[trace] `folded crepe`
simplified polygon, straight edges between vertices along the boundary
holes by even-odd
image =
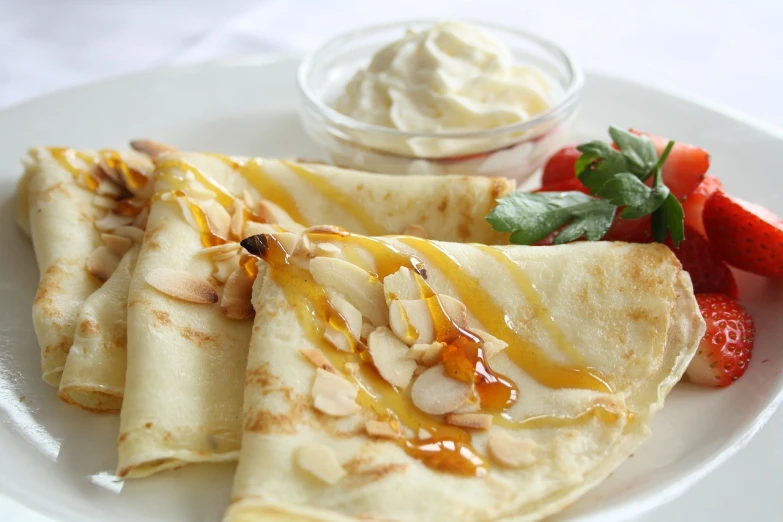
[[[323,165],[260,159],[232,158],[214,154],[173,154],[158,160],[155,191],[146,233],[131,280],[128,301],[127,367],[118,444],[118,476],[139,477],[192,462],[236,460],[239,451],[246,358],[253,323],[250,290],[256,268],[255,259],[240,256],[238,240],[256,233],[282,230],[297,231],[310,224],[334,224],[365,234],[415,233],[452,241],[501,242],[505,237],[492,230],[483,218],[493,207],[496,199],[513,190],[513,182],[501,179],[457,177],[423,177],[407,178],[362,173]]]
[[[319,227],[297,235],[276,233],[246,239],[242,245],[262,259],[252,298],[256,313],[248,361],[244,409],[244,434],[227,522],[274,521],[425,520],[480,521],[506,519],[535,520],[558,511],[604,479],[648,437],[650,419],[684,371],[705,329],[686,273],[666,246],[599,242],[549,247],[489,246],[434,242],[412,237],[369,238]]]
[[[33,324],[41,350],[43,379],[53,386],[59,385],[68,353],[73,343],[80,310],[86,299],[109,277],[118,263],[127,239],[116,239],[115,228],[141,223],[144,218],[137,196],[144,192],[152,165],[148,156],[132,151],[87,151],[50,147],[30,148],[24,160],[25,173],[18,186],[17,219],[21,228],[31,235],[41,277],[33,306]],[[122,210],[123,215],[115,213],[114,208]]]

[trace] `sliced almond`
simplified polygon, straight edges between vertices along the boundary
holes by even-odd
[[[211,200],[200,203],[206,215],[209,222],[210,228],[214,233],[224,238],[229,236],[229,233],[231,221],[231,216],[222,205],[215,200]]]
[[[222,314],[231,319],[239,320],[248,319],[254,317],[255,311],[252,302],[252,294],[254,278],[250,277],[246,270],[241,266],[236,268],[227,280],[224,288],[220,303]]]
[[[116,228],[111,232],[115,235],[129,238],[130,239],[137,243],[141,243],[143,239],[144,234],[143,230],[137,227],[131,226],[121,226]]]
[[[145,207],[136,215],[132,223],[132,225],[141,229],[146,229],[147,223],[149,216],[149,209]]]
[[[405,235],[419,237],[425,239],[429,239],[429,235],[426,230],[422,225],[418,224],[410,224],[404,228],[402,234]]]
[[[324,257],[316,257],[310,261],[309,267],[314,279],[320,284],[333,289],[344,295],[347,301],[355,307],[376,326],[382,326],[388,324],[388,311],[383,293],[383,286],[380,281],[368,272],[350,263],[336,258]]]
[[[337,371],[326,356],[321,350],[312,348],[303,348],[300,351],[316,368],[320,368],[331,373],[337,373]]]
[[[226,283],[231,275],[237,268],[239,264],[239,256],[235,254],[232,257],[218,260],[214,260],[214,266],[212,276],[214,279],[221,283]]]
[[[481,410],[480,397],[475,392],[469,399],[458,408],[451,413],[459,414],[476,413]]]
[[[375,326],[372,325],[367,319],[363,318],[362,323],[360,334],[360,339],[366,341],[369,335],[375,330]]]
[[[390,439],[397,439],[400,435],[400,433],[392,427],[390,423],[385,421],[369,420],[365,424],[365,429],[368,435],[375,437]]]
[[[445,416],[446,423],[456,426],[468,429],[481,430],[487,431],[492,425],[493,418],[491,414],[473,413],[450,413]]]
[[[121,176],[117,169],[113,168],[107,161],[105,157],[100,157],[98,161],[98,166],[105,176],[109,178],[113,182],[122,187],[125,188],[125,180]]]
[[[441,363],[422,373],[413,383],[411,390],[411,398],[415,406],[425,413],[436,415],[445,414],[453,411],[458,408],[470,398],[473,392],[471,384],[448,377],[444,372],[444,367]]]
[[[112,209],[116,204],[116,200],[107,197],[101,196],[95,196],[92,201],[93,205],[99,208],[108,209]]]
[[[301,235],[293,252],[294,255],[302,256],[306,256],[310,255],[312,246],[309,238],[305,235]]]
[[[391,300],[389,307],[389,323],[393,332],[410,347],[414,344],[431,344],[434,340],[434,325],[428,301],[424,299],[416,299],[414,300]],[[440,294],[427,299],[433,299],[437,298],[446,314],[454,323],[463,328],[467,327],[467,311],[465,305],[458,300],[444,294]]]
[[[428,345],[423,354],[421,359],[421,363],[427,366],[432,366],[442,361],[442,355],[445,344],[441,342],[436,341]]]
[[[421,440],[428,440],[432,438],[432,436],[429,431],[428,431],[423,428],[419,428],[418,433],[418,439]]]
[[[242,236],[245,238],[256,235],[269,234],[275,233],[280,231],[275,226],[270,224],[260,223],[252,221],[248,221],[244,224]]]
[[[95,222],[96,229],[103,232],[109,232],[119,227],[131,225],[134,218],[131,216],[121,216],[110,212]]]
[[[487,446],[491,457],[501,465],[511,468],[520,468],[528,466],[534,463],[536,459],[532,452],[537,445],[536,442],[530,439],[521,439],[510,435],[505,431],[494,431],[489,436]]]
[[[107,281],[115,271],[120,261],[120,256],[114,253],[105,246],[98,246],[87,258],[86,265],[88,272],[103,282]]]
[[[257,206],[258,214],[268,223],[280,225],[289,231],[299,233],[305,228],[296,222],[287,212],[277,205],[268,200],[261,200]]]
[[[255,208],[257,204],[256,200],[255,199],[252,195],[247,189],[243,189],[243,201],[246,207],[249,208]]]
[[[316,370],[316,377],[312,389],[312,393],[314,400],[314,407],[320,411],[332,416],[346,416],[355,413],[362,408],[355,402],[358,392],[358,388],[340,376],[320,368]]]
[[[300,445],[295,451],[294,456],[296,462],[299,467],[325,483],[332,485],[340,481],[347,473],[343,466],[338,461],[333,449],[328,446],[317,444]]]
[[[398,271],[388,276],[383,279],[384,292],[387,302],[389,302],[395,299],[400,300],[414,300],[422,298],[421,290],[416,278],[421,277],[406,267],[401,267]]]
[[[394,335],[388,327],[378,327],[367,337],[368,348],[374,364],[382,377],[388,382],[394,386],[405,389],[410,382],[417,365],[415,361],[407,358],[408,347]]]
[[[99,195],[114,198],[121,196],[124,192],[123,188],[118,185],[112,181],[108,179],[102,179],[98,185],[97,192]]]
[[[145,280],[148,284],[162,293],[179,300],[187,302],[203,304],[216,303],[218,300],[218,293],[208,282],[193,275],[188,272],[166,268],[157,268],[146,275]]]
[[[300,235],[295,233],[289,232],[277,232],[272,234],[274,238],[283,248],[287,253],[292,255],[296,249],[299,242]]]
[[[330,344],[339,350],[346,352],[352,352],[354,344],[352,337],[349,332],[339,328],[330,323],[327,323],[324,329],[323,339]]]
[[[339,247],[331,243],[326,242],[322,242],[315,245],[315,253],[318,255],[325,255],[329,256],[338,255],[342,252]],[[307,237],[306,235],[302,237]]]
[[[133,240],[127,237],[122,236],[109,233],[102,233],[101,237],[108,249],[113,253],[120,257],[126,253],[130,249],[133,244]]]
[[[359,339],[361,335],[362,323],[362,314],[357,308],[352,305],[338,293],[333,290],[329,289],[328,294],[329,302],[335,311],[343,318],[350,333],[355,339]]]
[[[340,236],[346,236],[349,234],[348,231],[340,227],[333,225],[317,225],[304,229],[303,233],[313,233],[330,234],[334,234]]]
[[[234,204],[234,208],[230,218],[229,231],[232,237],[242,239],[241,236],[243,230],[245,209],[244,208],[244,203],[240,200],[235,200]]]
[[[130,142],[130,146],[137,151],[145,154],[154,160],[155,160],[163,154],[177,152],[176,148],[167,144],[146,139],[141,139],[139,140],[133,140]]]
[[[239,244],[232,242],[222,244],[204,248],[198,251],[197,255],[209,257],[217,260],[226,259],[238,254],[240,248]]]
[[[360,370],[360,366],[358,363],[354,362],[346,362],[344,365],[345,370],[351,375],[357,375]]]
[[[490,359],[495,355],[505,349],[509,344],[499,339],[484,331],[475,328],[470,331],[479,336],[483,342],[483,348],[486,359]]]

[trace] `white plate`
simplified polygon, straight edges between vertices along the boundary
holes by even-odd
[[[17,160],[32,143],[81,147],[121,147],[131,138],[148,137],[172,143],[184,149],[262,155],[316,157],[322,154],[304,134],[297,120],[295,74],[297,58],[266,56],[133,75],[48,96],[0,113],[0,349],[0,519],[79,521],[218,521],[229,498],[232,466],[193,466],[140,481],[118,482],[113,477],[118,417],[88,414],[62,403],[40,377],[39,354],[29,315],[38,276],[30,243],[13,224],[13,193],[21,169]],[[781,285],[743,274],[740,278],[742,299],[756,318],[758,336],[754,358],[744,379],[722,392],[679,384],[652,425],[653,437],[607,481],[557,518],[564,520],[625,520],[675,497],[745,444],[771,414],[781,397],[783,360],[778,341],[783,335],[783,325],[778,319],[783,297]],[[779,133],[652,89],[607,77],[588,75],[582,110],[576,129],[578,135],[605,136],[608,125],[633,126],[704,146],[713,154],[713,173],[721,178],[732,192],[783,213],[783,184],[779,179],[779,153],[783,148],[783,138]]]

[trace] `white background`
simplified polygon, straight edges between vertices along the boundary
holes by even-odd
[[[277,50],[310,50],[331,36],[360,25],[406,18],[469,18],[517,26],[540,33],[566,47],[586,69],[625,77],[711,103],[730,107],[783,128],[783,2],[776,0],[627,1],[590,0],[572,1],[540,1],[395,0],[391,1],[219,0],[146,0],[132,1],[92,0],[0,0],[0,108],[58,89],[140,69],[207,60],[229,55]],[[686,521],[783,520],[783,498],[778,481],[783,464],[783,412],[779,412],[744,450],[678,500],[647,515],[642,521]],[[0,512],[2,521],[12,515]]]

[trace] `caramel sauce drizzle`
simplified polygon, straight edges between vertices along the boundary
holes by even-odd
[[[564,367],[553,361],[537,346],[517,333],[511,325],[515,319],[507,316],[502,309],[495,304],[492,295],[481,286],[478,280],[465,272],[458,261],[429,241],[409,236],[402,236],[395,239],[422,253],[431,263],[445,274],[454,285],[462,299],[480,303],[469,310],[484,327],[509,345],[504,352],[512,361],[538,382],[551,388],[577,388],[612,393],[611,387],[597,370],[590,368],[570,368]],[[545,309],[536,313],[538,317],[547,313]]]

